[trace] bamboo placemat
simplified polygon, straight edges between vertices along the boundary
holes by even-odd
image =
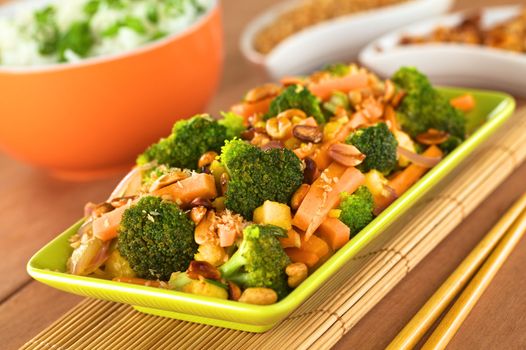
[[[125,305],[91,299],[86,299],[57,321],[23,346],[23,349],[91,349],[269,349],[326,349],[331,347],[361,319],[372,308],[502,182],[526,157],[526,107],[514,115],[500,131],[486,142],[433,190],[418,202],[412,210],[401,218],[348,263],[319,290],[280,324],[262,335],[220,328],[142,314]]]

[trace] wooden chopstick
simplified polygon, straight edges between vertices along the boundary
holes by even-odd
[[[498,263],[492,268],[487,266],[485,271],[493,274],[489,279],[480,277],[476,279],[487,285],[496,272],[522,235],[520,231],[526,226],[526,194],[523,194],[457,268],[453,273],[440,287],[389,345],[387,349],[391,350],[398,349],[412,349],[429,329],[452,301],[458,295],[501,240],[503,244],[499,244],[499,248],[504,244],[510,243],[499,250],[495,250],[495,254],[502,252],[498,259],[494,257],[489,263],[494,262]],[[457,310],[465,317],[485,288],[479,289],[471,286],[470,290],[476,291],[478,296],[475,300],[466,296],[461,300],[469,301],[471,308],[465,310],[458,305]],[[461,324],[455,323],[456,329],[451,328],[447,333],[449,338],[438,342],[449,341]],[[435,341],[442,339],[441,335],[433,333]],[[442,330],[449,329],[444,322]],[[447,318],[451,321],[456,317],[452,315]],[[511,226],[510,234],[506,233]],[[508,237],[503,240],[503,236]]]
[[[497,246],[493,252],[479,270],[454,304],[448,312],[422,348],[427,350],[434,349],[444,349],[459,329],[461,325],[482,295],[513,250],[526,232],[526,210],[519,217]]]

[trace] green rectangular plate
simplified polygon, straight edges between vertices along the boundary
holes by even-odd
[[[476,108],[467,115],[469,138],[435,167],[356,236],[328,260],[285,298],[276,304],[265,306],[252,305],[226,300],[216,299],[167,290],[116,282],[89,277],[74,276],[66,273],[66,262],[72,251],[67,239],[75,233],[81,222],[76,223],[34,255],[28,263],[27,270],[32,277],[53,287],[79,295],[129,304],[142,312],[189,321],[253,332],[263,332],[273,327],[299,306],[344,264],[391,224],[467,156],[484,140],[495,131],[513,112],[516,103],[510,96],[496,92],[448,88],[440,88],[441,92],[448,98],[469,92],[476,98]]]

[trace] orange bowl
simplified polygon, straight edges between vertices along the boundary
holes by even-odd
[[[158,138],[169,133],[175,121],[203,112],[217,88],[221,73],[223,58],[223,36],[219,3],[215,0],[212,8],[184,32],[172,35],[162,40],[121,55],[87,59],[78,63],[31,68],[0,68],[0,149],[13,157],[62,177],[79,179],[110,173],[131,165],[137,155]]]

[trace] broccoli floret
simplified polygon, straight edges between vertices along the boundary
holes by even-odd
[[[175,204],[165,201],[158,197],[148,196],[142,198],[138,203],[125,211],[119,228],[118,247],[120,254],[129,262],[131,267],[140,278],[168,280],[172,272],[186,270],[198,247],[194,240],[194,224]]]
[[[218,121],[219,124],[225,126],[227,135],[227,139],[232,139],[238,137],[240,137],[242,132],[246,130],[245,122],[243,117],[232,112],[222,112],[223,119]]]
[[[219,152],[227,137],[227,128],[211,118],[207,115],[198,115],[186,120],[178,121],[173,128],[172,134],[166,138],[151,146],[142,154],[137,158],[137,164],[141,165],[150,162],[155,161],[159,164],[163,164],[171,167],[175,167],[196,170],[198,161],[202,154],[208,151],[212,151]]]
[[[228,209],[240,214],[246,219],[250,220],[253,215],[253,211],[267,200],[283,203],[288,203],[292,195],[301,184],[303,180],[303,173],[301,161],[293,152],[287,149],[275,149],[263,150],[244,141],[236,139],[228,142],[223,146],[220,158],[221,163],[226,169],[229,176],[225,204]]]
[[[341,211],[339,219],[349,227],[353,235],[357,233],[366,226],[373,220],[373,216],[374,204],[373,197],[369,189],[365,186],[361,186],[351,195],[345,192],[341,194],[341,198],[340,207]]]
[[[450,105],[449,101],[433,88],[427,77],[414,68],[410,67],[404,67],[394,74],[392,79],[399,89],[401,89],[405,92],[405,96],[397,109],[397,119],[403,130],[407,132],[410,136],[414,137],[431,129],[435,129],[447,132],[455,141],[447,143],[446,148],[450,149],[459,143],[464,140],[466,131],[465,127],[466,121],[462,113]]]
[[[268,113],[264,115],[264,120],[267,120],[278,115],[280,113],[289,109],[299,109],[305,112],[309,116],[314,117],[318,123],[322,124],[325,123],[325,118],[321,111],[318,99],[306,88],[300,85],[292,85],[281,92],[282,93],[272,100]]]
[[[350,69],[349,65],[342,63],[334,63],[332,64],[328,64],[323,67],[323,70],[328,72],[332,74],[330,75],[337,76],[345,76],[350,73]]]
[[[278,295],[280,299],[286,296],[289,290],[287,283],[287,276],[284,269],[290,264],[290,260],[281,245],[277,237],[281,237],[286,236],[285,230],[279,227],[271,225],[254,225],[246,226],[243,232],[243,239],[238,249],[225,264],[219,267],[223,277],[240,285],[244,288],[257,287],[265,287],[273,289]]]
[[[347,138],[346,143],[354,145],[361,152],[366,156],[363,162],[356,168],[365,173],[373,169],[375,169],[385,174],[389,174],[395,167],[397,163],[397,150],[398,142],[385,123],[380,123],[370,127],[360,129],[353,133]]]

